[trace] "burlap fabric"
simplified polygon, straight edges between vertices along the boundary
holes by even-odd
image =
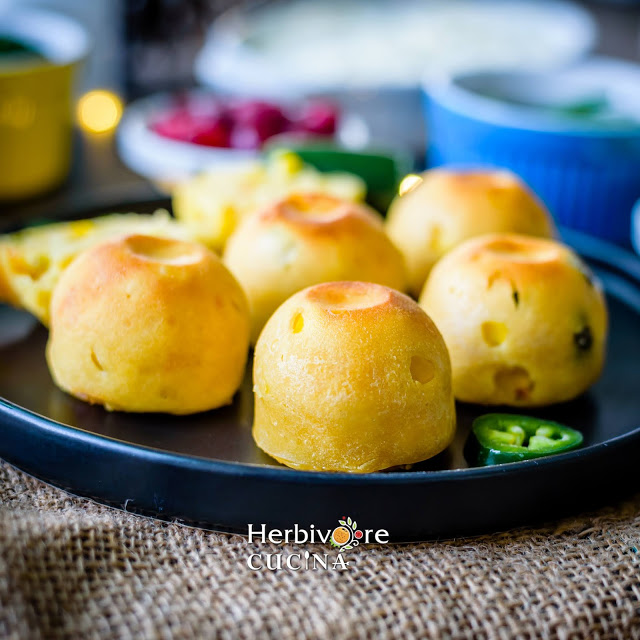
[[[4,464],[0,464],[0,636],[11,638],[194,638],[397,638],[420,637],[473,638],[640,638],[640,497],[617,506],[541,528],[470,539],[421,544],[359,547],[347,553],[351,566],[346,570],[252,572],[245,563],[250,552],[295,552],[301,549],[248,543],[243,537],[206,532],[132,516],[75,498],[32,479]]]

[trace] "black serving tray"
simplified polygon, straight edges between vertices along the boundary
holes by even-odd
[[[474,534],[533,523],[616,501],[640,487],[640,260],[622,250],[577,232],[565,231],[563,236],[591,265],[605,285],[610,313],[610,337],[607,362],[602,378],[588,393],[571,402],[528,413],[562,422],[581,430],[586,438],[583,449],[539,460],[482,468],[470,468],[463,453],[472,420],[488,409],[471,405],[458,405],[458,436],[446,452],[409,470],[361,475],[294,471],[280,465],[257,449],[251,437],[252,391],[250,368],[232,406],[188,417],[110,413],[67,396],[53,385],[44,359],[46,331],[28,315],[0,305],[0,457],[31,474],[63,489],[127,511],[212,529],[244,533],[250,524],[282,529],[299,527],[333,528],[341,516],[350,515],[365,529],[387,529],[395,541]]]

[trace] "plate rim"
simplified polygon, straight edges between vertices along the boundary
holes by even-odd
[[[463,480],[481,477],[496,476],[540,466],[559,465],[564,461],[581,460],[598,457],[606,449],[617,448],[640,439],[640,426],[605,441],[564,453],[524,461],[469,468],[435,470],[358,473],[296,470],[283,466],[279,467],[242,462],[221,460],[168,451],[129,442],[58,422],[0,398],[0,418],[5,415],[31,427],[51,433],[66,440],[74,440],[83,445],[110,449],[114,451],[120,450],[128,456],[172,465],[180,468],[185,466],[199,471],[219,473],[228,476],[238,476],[258,478],[277,477],[280,481],[285,479],[317,481],[327,484],[427,484],[438,481]]]

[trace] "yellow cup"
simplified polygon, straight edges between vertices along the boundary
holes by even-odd
[[[46,58],[5,64],[0,59],[0,200],[14,200],[35,196],[60,184],[68,175],[72,153],[73,83],[74,73],[88,50],[88,37],[84,29],[74,21],[56,14],[40,10],[18,9],[3,15],[0,35],[29,43]]]

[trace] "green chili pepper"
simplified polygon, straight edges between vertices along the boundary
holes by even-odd
[[[584,439],[580,432],[555,422],[540,419],[528,416],[505,414],[487,414],[476,419],[473,424],[473,431],[479,446],[477,461],[479,465],[491,465],[521,461],[566,452],[580,446]]]

